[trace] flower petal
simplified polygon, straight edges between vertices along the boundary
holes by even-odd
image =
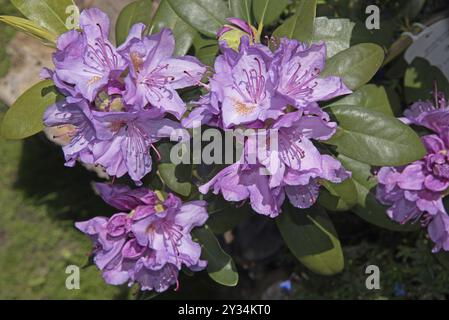
[[[316,201],[318,197],[319,191],[319,185],[317,180],[311,180],[309,184],[305,185],[293,186],[286,186],[285,191],[289,200],[293,206],[303,209],[311,207]]]
[[[191,86],[198,85],[206,70],[205,66],[196,58],[191,56],[185,56],[177,58],[171,58],[164,60],[163,64],[167,64],[167,68],[161,70],[160,74],[170,79],[170,84],[173,89],[179,89]]]

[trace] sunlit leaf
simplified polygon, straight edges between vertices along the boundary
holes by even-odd
[[[56,41],[57,35],[37,25],[37,24],[30,20],[18,17],[12,16],[0,16],[0,22],[3,22],[17,29],[18,30],[23,32],[40,40],[54,45]]]
[[[73,0],[38,0],[40,1],[32,0],[11,0],[11,3],[26,17],[45,29],[58,35],[69,30],[67,23],[68,19],[71,14],[78,14],[78,12],[72,12],[71,8],[77,9],[77,8]]]
[[[38,83],[23,93],[9,109],[3,119],[1,130],[1,136],[8,139],[22,139],[33,135],[44,129],[43,120],[43,114],[47,108],[61,98],[51,80],[46,80]]]
[[[310,209],[304,210],[295,209],[291,208],[283,212],[276,220],[280,231],[283,238],[290,250],[301,263],[314,272],[323,275],[332,275],[341,272],[344,267],[344,260],[341,246],[332,223],[325,211],[316,206]]]
[[[382,48],[377,45],[369,43],[362,44],[359,44],[340,52],[326,61],[326,67],[320,76],[324,77],[332,75],[341,77],[346,85],[351,89],[354,90],[368,82],[375,74],[379,69],[384,59],[384,52]]]

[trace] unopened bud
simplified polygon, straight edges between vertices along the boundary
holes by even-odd
[[[232,24],[226,25],[218,31],[217,36],[220,41],[225,41],[229,47],[235,50],[238,50],[242,36],[248,36],[251,44],[260,43],[260,35],[256,29],[247,22],[243,20],[236,18],[228,18],[227,20]]]

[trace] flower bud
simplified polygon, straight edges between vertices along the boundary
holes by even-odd
[[[218,31],[217,36],[220,41],[225,41],[230,48],[237,50],[240,44],[240,40],[242,36],[249,36],[250,42],[252,44],[260,42],[260,35],[256,29],[247,22],[243,20],[236,18],[228,18],[227,20],[232,24],[225,25]]]

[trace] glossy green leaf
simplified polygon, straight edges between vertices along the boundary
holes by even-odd
[[[390,116],[394,116],[393,110],[394,104],[398,103],[396,99],[388,94],[386,89],[382,86],[378,86],[373,84],[368,84],[361,87],[357,90],[351,94],[340,99],[332,103],[331,105],[352,105],[366,108],[383,113]]]
[[[216,237],[207,225],[203,227],[194,229],[192,233],[194,237],[201,244],[202,250],[201,258],[208,262],[207,271],[211,278],[218,283],[227,286],[236,286],[238,282],[239,276],[233,260],[221,247]]]
[[[350,177],[341,183],[332,183],[327,181],[323,181],[323,186],[325,189],[320,191],[320,195],[317,202],[327,209],[333,211],[346,211],[348,210],[357,204],[357,191],[354,183]]]
[[[229,5],[232,16],[233,17],[239,18],[244,20],[250,23],[251,25],[252,19],[252,14],[251,16],[252,10],[252,0],[229,0]]]
[[[256,20],[259,24],[262,23],[266,26],[274,22],[278,19],[289,3],[289,0],[254,0],[253,3],[253,12]]]
[[[286,244],[290,250],[301,263],[314,272],[323,275],[332,275],[341,272],[344,267],[344,260],[341,246],[332,223],[325,211],[316,206],[312,208],[304,210],[294,209],[290,207],[281,214],[276,220],[279,229]]]
[[[316,42],[323,41],[326,43],[326,47],[327,57],[329,58],[342,51],[350,47],[351,35],[355,24],[348,19],[331,19],[324,17],[317,17],[314,22],[314,25],[312,38],[312,42]]]
[[[352,173],[352,179],[356,186],[357,190],[357,203],[361,205],[361,206],[365,206],[366,202],[366,197],[369,192],[377,185],[377,181],[375,176],[371,172],[371,166],[367,164],[355,160],[343,155],[339,155],[338,159],[346,169]]]
[[[151,16],[152,0],[139,0],[131,3],[124,7],[120,13],[117,19],[115,31],[116,33],[116,42],[118,46],[125,42],[130,29],[134,24],[139,23],[143,23],[148,27],[151,21]]]
[[[218,31],[226,22],[225,18],[230,17],[230,12],[228,7],[224,1],[210,0],[192,0],[188,1],[182,0],[167,0],[170,4],[172,8],[177,14],[180,17],[187,23],[194,28],[205,35],[212,37],[215,37]]]
[[[296,39],[302,41],[311,41],[313,37],[314,29],[314,23],[316,12],[316,8],[317,0],[300,0],[296,7],[295,14],[287,20],[275,30],[273,34],[276,38],[287,37],[291,39]]]
[[[158,167],[158,171],[162,179],[169,188],[173,191],[181,195],[186,196],[190,195],[192,189],[192,185],[190,182],[191,178],[191,166],[187,165],[177,165],[170,163],[160,163]]]
[[[197,33],[192,27],[181,19],[173,9],[170,4],[168,0],[162,0],[157,10],[153,19],[152,24],[151,33],[155,33],[159,31],[163,28],[170,28],[173,32],[175,38],[176,44],[175,51],[175,55],[180,56],[185,55],[188,51],[192,45],[194,39]]]
[[[12,106],[8,110],[5,116],[4,116],[1,128],[1,136],[8,139],[22,139],[33,135],[44,129],[43,120],[43,115],[46,109],[62,97],[57,92],[53,82],[49,80],[45,80],[40,82],[33,86],[20,96]]]
[[[339,155],[338,158],[344,167],[352,173],[352,179],[356,189],[357,201],[357,205],[350,210],[356,214],[361,218],[370,223],[383,228],[395,231],[413,231],[418,229],[420,225],[414,224],[408,224],[402,225],[391,220],[386,213],[386,208],[375,199],[375,188],[377,184],[376,177],[371,172],[371,167],[368,165],[350,158],[343,155]]]
[[[379,112],[360,107],[341,105],[327,108],[338,122],[338,126],[336,134],[326,142],[336,146],[338,153],[345,155],[353,159],[375,166],[397,166],[404,165],[422,158],[425,154],[425,150],[417,134],[409,127],[397,119]]]
[[[369,43],[362,43],[340,52],[331,58],[326,62],[326,66],[321,75],[323,77],[332,75],[341,77],[346,85],[353,91],[368,82],[375,74],[379,69],[382,64],[384,57],[384,52],[382,48],[377,45]]]
[[[40,1],[32,0],[11,0],[11,3],[26,17],[45,29],[58,35],[70,30],[67,26],[67,20],[72,13],[71,9],[76,9],[75,3],[71,0],[38,0]]]
[[[42,41],[47,42],[54,45],[58,36],[54,33],[50,32],[30,20],[18,17],[12,16],[0,16],[0,22],[3,22],[21,31]]]

